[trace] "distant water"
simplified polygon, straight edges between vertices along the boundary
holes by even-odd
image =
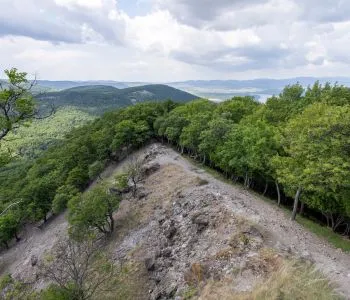
[[[272,97],[272,95],[268,94],[258,94],[254,96],[258,96],[260,98],[257,98],[258,101],[262,103],[265,103],[268,98]]]
[[[201,96],[204,98],[206,98],[214,102],[219,103],[232,98],[235,96],[244,96],[246,95],[242,95],[232,94],[234,95],[229,94],[225,95],[225,97],[222,96],[222,94],[218,95],[218,97],[214,97],[216,96],[212,94],[208,97],[207,96],[202,94]],[[254,96],[259,102],[264,103],[265,103],[268,98],[272,97],[272,95],[270,94],[249,94],[246,96]]]

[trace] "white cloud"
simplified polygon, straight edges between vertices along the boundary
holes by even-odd
[[[88,8],[93,9],[98,9],[102,7],[103,5],[103,0],[55,0],[55,3],[61,6],[64,6],[68,8],[71,8],[75,6],[79,6]]]
[[[123,11],[123,1],[107,0],[2,0],[0,15],[0,66],[17,66],[21,69],[38,71],[44,77],[76,78],[80,76],[89,76],[93,78],[136,80],[151,78],[155,80],[190,78],[224,78],[258,76],[270,77],[302,75],[332,75],[345,75],[350,58],[346,46],[350,38],[350,2],[345,0],[304,0],[142,0],[142,5],[149,4],[149,12],[139,16],[130,16],[125,11],[130,11],[135,3],[127,2],[128,8]]]

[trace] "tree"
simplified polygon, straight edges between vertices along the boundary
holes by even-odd
[[[89,181],[89,179],[88,168],[84,166],[80,165],[78,165],[70,171],[66,180],[65,184],[67,185],[71,185],[79,189],[79,190],[83,190],[87,185]]]
[[[139,146],[143,144],[149,138],[151,134],[149,126],[146,121],[140,120],[135,122],[131,120],[124,120],[120,122],[115,126],[115,133],[112,145],[113,145],[114,150],[119,150],[126,146],[127,153],[134,146]]]
[[[114,283],[113,280],[116,274],[116,270],[112,262],[106,257],[102,255],[101,246],[98,241],[91,238],[87,238],[79,242],[69,239],[65,241],[61,241],[56,247],[54,256],[45,263],[40,266],[42,276],[55,284],[43,292],[42,296],[55,295],[54,300],[60,295],[63,299],[82,300],[86,300],[90,299],[94,296],[101,290],[111,289]]]
[[[229,100],[223,102],[219,104],[215,110],[214,114],[222,118],[229,120],[234,123],[239,123],[242,118],[254,112],[260,106],[259,102],[254,99],[254,97],[248,96],[240,97],[242,96],[237,96]]]
[[[200,143],[200,136],[201,132],[208,128],[208,122],[210,121],[211,117],[212,116],[208,113],[198,113],[198,115],[194,116],[186,127],[183,128],[180,138],[180,144],[182,151],[180,152],[183,152],[183,148],[187,148],[190,152],[195,153],[198,151],[198,147]]]
[[[88,175],[91,181],[98,177],[100,179],[102,179],[100,175],[103,170],[104,170],[106,163],[103,161],[95,161],[95,162],[89,165],[88,170]]]
[[[224,143],[225,137],[229,131],[232,125],[232,122],[221,117],[214,117],[208,124],[208,128],[202,131],[199,136],[200,142],[198,149],[199,153],[203,155],[205,159],[207,156],[212,164],[216,160],[218,147]]]
[[[120,173],[116,175],[114,179],[115,179],[115,185],[118,190],[121,191],[128,189],[128,181],[129,177],[127,173]]]
[[[78,195],[79,194],[79,190],[75,187],[71,185],[64,185],[57,189],[55,196],[52,202],[52,209],[53,213],[57,214],[61,212],[67,207],[67,203],[68,203],[70,199]]]
[[[47,213],[51,210],[52,206],[52,200],[54,199],[57,187],[57,180],[53,174],[47,174],[41,178],[30,178],[30,181],[23,191],[22,194],[23,194],[24,202],[29,218],[33,221],[44,220],[46,223],[47,217]]]
[[[17,232],[19,226],[18,217],[14,214],[11,212],[7,212],[7,213],[0,216],[0,244],[2,244],[7,248],[9,247],[8,242],[15,237],[18,241]]]
[[[303,201],[311,207],[324,213],[334,220],[334,216],[340,216],[348,213],[350,204],[348,200],[348,196],[350,192],[350,161],[349,157],[350,151],[350,106],[346,105],[341,107],[322,103],[316,103],[307,107],[302,114],[297,116],[289,121],[283,132],[284,138],[283,142],[286,156],[276,156],[274,160],[277,176],[286,188],[287,193],[291,196],[294,189],[295,195],[294,207],[292,218],[295,218],[297,207],[301,192],[303,192]],[[332,226],[335,230],[339,223],[334,221]]]
[[[142,174],[143,160],[139,157],[134,156],[130,157],[128,161],[125,169],[125,173],[127,174],[129,180],[132,182],[133,186],[133,193],[134,197],[136,194],[138,182],[139,184],[142,180]]]
[[[120,197],[110,194],[108,188],[104,185],[97,185],[89,191],[82,195],[73,197],[68,203],[69,212],[68,219],[72,227],[73,234],[79,232],[87,232],[95,230],[106,235],[112,233],[114,229],[114,225],[113,212],[118,208],[120,201]]]
[[[30,82],[27,78],[27,72],[19,72],[15,67],[9,70],[5,70],[5,74],[8,80],[4,82],[0,82],[0,141],[10,132],[34,118],[39,118],[39,113],[36,107],[31,91],[36,83],[36,79]],[[49,117],[54,112],[54,108],[52,108]]]

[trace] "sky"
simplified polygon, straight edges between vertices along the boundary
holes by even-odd
[[[0,0],[0,72],[13,66],[41,79],[58,80],[105,80],[163,82],[197,79],[222,79],[284,78],[300,76],[326,77],[331,76],[350,76],[350,0],[344,0],[75,0]]]

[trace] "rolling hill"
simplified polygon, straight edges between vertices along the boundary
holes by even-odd
[[[87,81],[66,81],[68,80],[61,81],[39,80],[38,81],[38,86],[46,91],[47,90],[56,91],[77,87],[84,86],[105,85],[106,85],[118,88],[127,88],[128,86],[126,83],[114,81],[107,80]]]
[[[166,85],[159,85],[148,85],[119,89],[111,86],[101,85],[79,86],[60,91],[43,93],[37,96],[38,101],[40,106],[43,108],[53,105],[56,107],[69,106],[73,106],[89,112],[99,114],[111,109],[132,105],[139,102],[152,101],[161,101],[170,99],[176,102],[188,102],[199,97]]]

